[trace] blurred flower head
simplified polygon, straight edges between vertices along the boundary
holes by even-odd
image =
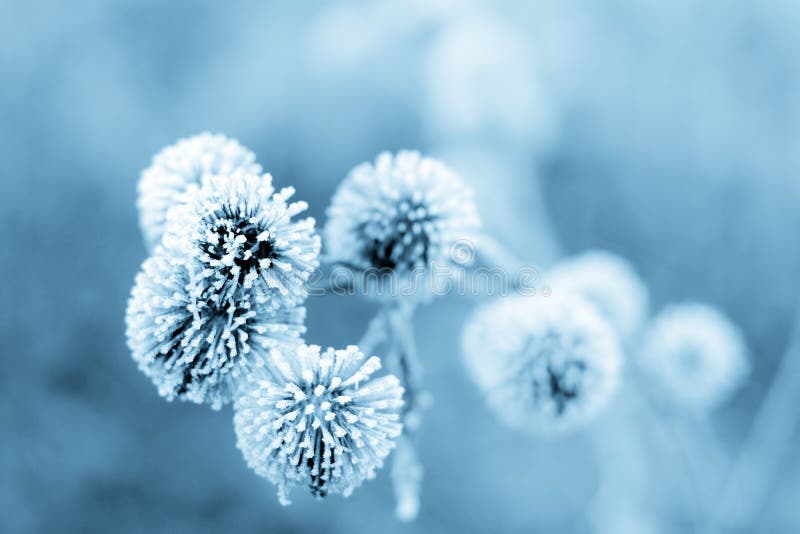
[[[189,190],[202,185],[208,177],[216,175],[225,175],[240,171],[256,174],[261,173],[261,166],[255,162],[255,154],[234,140],[219,134],[215,135],[206,132],[181,140],[165,148],[155,155],[150,166],[143,171],[138,186],[138,195],[137,204],[139,209],[140,225],[148,248],[151,252],[160,242],[164,231],[168,210],[181,202],[184,194]]]
[[[496,301],[478,309],[465,327],[462,338],[464,359],[468,372],[486,397],[490,407],[505,423],[513,427],[537,433],[567,430],[589,420],[605,407],[618,385],[622,356],[618,337],[611,326],[584,299],[568,297],[532,298],[515,297]]]
[[[646,320],[649,306],[648,289],[627,260],[606,251],[592,250],[563,260],[555,265],[545,277],[554,294],[575,294],[582,297],[592,304],[615,328],[624,340],[628,340],[637,334]]]
[[[699,303],[684,303],[668,306],[654,318],[646,330],[638,354],[638,363],[645,374],[652,380],[665,400],[685,408],[701,411],[713,409],[726,401],[748,376],[750,368],[743,336],[738,327],[714,307]]]
[[[165,247],[183,256],[196,259],[199,265],[199,273],[215,291],[216,297],[221,301],[232,297],[240,289],[247,291],[257,303],[274,309],[300,304],[308,296],[305,284],[318,264],[320,240],[314,229],[315,223],[313,218],[294,219],[296,215],[308,209],[304,201],[288,202],[295,192],[291,186],[275,192],[270,174],[260,176],[234,172],[231,176],[217,176],[208,178],[204,186],[188,195],[186,203],[177,206],[169,212],[167,229],[164,238]]]
[[[427,104],[425,117],[435,137],[444,139],[485,138],[499,138],[520,140],[525,144],[535,146],[548,143],[554,136],[556,122],[552,104],[547,96],[537,71],[536,58],[525,35],[512,23],[486,12],[481,11],[472,15],[451,16],[437,36],[428,53],[422,74]]]
[[[301,307],[277,310],[268,309],[253,302],[244,294],[221,301],[212,298],[206,280],[196,274],[191,266],[168,257],[160,248],[155,255],[145,261],[136,279],[128,304],[126,318],[127,343],[138,366],[156,385],[160,395],[170,400],[177,398],[197,403],[206,403],[217,409],[231,400],[238,383],[255,368],[262,366],[264,352],[269,348],[297,344],[304,329],[305,309]]]
[[[322,497],[330,493],[349,494],[366,479],[372,478],[395,444],[394,439],[400,435],[402,428],[400,418],[403,390],[397,378],[391,375],[370,379],[371,375],[381,367],[378,357],[365,357],[355,345],[341,350],[328,349],[322,352],[319,346],[302,345],[291,352],[272,350],[268,363],[259,374],[253,376],[236,400],[234,422],[239,447],[249,467],[278,486],[278,495],[282,504],[290,504],[289,491],[294,486],[306,486],[315,496]]]
[[[377,157],[374,164],[364,163],[353,169],[337,190],[327,211],[328,218],[324,231],[327,259],[350,269],[367,295],[374,297],[388,297],[411,292],[418,298],[431,297],[431,266],[454,267],[449,254],[452,246],[457,240],[468,237],[481,225],[471,191],[458,176],[437,160],[421,156],[418,152],[400,151],[395,155],[385,152]]]

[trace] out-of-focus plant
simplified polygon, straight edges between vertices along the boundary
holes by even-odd
[[[465,363],[471,377],[485,395],[490,407],[500,419],[515,428],[540,434],[566,431],[594,418],[608,403],[618,384],[622,353],[618,337],[609,324],[594,308],[581,299],[566,297],[537,298],[533,297],[511,297],[494,302],[479,309],[465,327],[462,342]]]

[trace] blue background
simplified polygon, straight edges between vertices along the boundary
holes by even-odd
[[[487,228],[525,260],[544,267],[561,255],[603,247],[630,259],[651,289],[654,308],[686,298],[720,306],[745,332],[754,370],[748,385],[710,421],[731,455],[741,443],[789,339],[800,288],[800,68],[800,3],[789,0],[769,2],[722,1],[486,2],[283,3],[0,0],[0,206],[3,228],[0,328],[0,530],[7,532],[452,532],[456,531],[591,532],[597,522],[588,511],[602,475],[592,444],[606,421],[562,438],[537,439],[508,430],[492,417],[459,362],[460,326],[479,299],[448,297],[420,310],[416,325],[428,388],[437,400],[426,416],[420,447],[427,470],[420,518],[411,525],[395,522],[387,470],[346,500],[336,496],[319,503],[297,492],[293,507],[279,507],[273,487],[248,471],[236,447],[229,408],[216,413],[199,406],[163,402],[129,357],[124,338],[124,310],[133,278],[145,255],[135,208],[136,180],[155,152],[178,139],[205,130],[228,134],[252,149],[279,185],[292,184],[321,225],[328,200],[348,169],[386,149],[414,148],[443,157],[474,186]],[[647,516],[660,532],[688,532],[691,516],[675,455],[646,450]],[[326,297],[309,301],[309,342],[340,345],[357,341],[375,307],[356,298]],[[760,532],[800,531],[800,469],[794,441],[758,510]]]

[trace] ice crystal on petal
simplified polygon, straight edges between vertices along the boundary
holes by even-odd
[[[437,160],[421,156],[418,152],[401,151],[394,155],[387,152],[379,154],[374,163],[363,163],[352,170],[337,191],[327,211],[328,218],[324,231],[327,259],[352,268],[369,296],[393,296],[418,288],[417,296],[431,297],[429,279],[431,265],[453,266],[449,256],[451,247],[457,240],[468,237],[481,225],[471,191],[456,174]],[[389,276],[371,276],[371,272]]]
[[[710,410],[724,402],[742,383],[747,376],[750,368],[746,353],[746,347],[740,330],[718,310],[710,306],[698,303],[684,303],[668,306],[656,316],[646,330],[638,356],[638,362],[643,371],[653,380],[659,390],[669,401],[690,409]]]
[[[513,427],[538,433],[566,430],[590,419],[605,407],[617,387],[622,357],[617,334],[592,306],[577,297],[551,298],[515,297],[494,302],[477,310],[465,328],[462,339],[464,358],[467,370],[486,397],[491,409],[506,423]]]
[[[177,398],[197,403],[206,403],[217,409],[232,399],[235,389],[242,379],[264,363],[263,356],[270,348],[297,345],[304,330],[305,309],[301,307],[273,310],[256,304],[244,294],[221,301],[213,297],[214,293],[203,278],[196,275],[189,264],[172,259],[159,248],[153,256],[145,261],[136,279],[128,305],[126,319],[128,345],[138,366],[156,385],[160,394],[170,400]]]
[[[400,419],[403,390],[397,378],[391,375],[371,379],[371,375],[381,367],[378,357],[365,357],[355,345],[340,350],[301,345],[294,352],[272,351],[267,366],[247,383],[236,400],[234,422],[239,447],[248,465],[257,473],[277,485],[279,498],[283,504],[289,504],[289,491],[294,486],[306,486],[315,496],[322,497],[330,493],[349,494],[366,479],[372,478],[390,452],[402,430]]]
[[[308,207],[304,201],[289,202],[295,191],[290,186],[275,192],[270,174],[261,176],[238,173],[230,176],[210,177],[204,187],[190,195],[186,203],[170,210],[164,242],[165,247],[197,260],[200,266],[200,273],[216,291],[220,300],[228,299],[241,289],[251,294],[258,303],[274,308],[297,305],[307,297],[306,281],[318,265],[320,240],[314,229],[315,223],[313,218],[294,219]]]
[[[601,314],[615,327],[625,341],[632,338],[640,329],[647,317],[649,302],[648,290],[630,263],[624,259],[606,251],[595,250],[562,260],[553,267],[546,277],[547,284],[551,287],[554,294],[562,294],[573,293],[584,298],[596,307]]]
[[[140,225],[148,248],[152,251],[161,241],[169,209],[181,202],[184,194],[192,188],[201,186],[208,177],[215,175],[226,175],[238,171],[243,171],[254,174],[261,174],[261,166],[255,162],[255,155],[236,141],[219,134],[215,135],[206,132],[183,140],[165,148],[155,155],[150,166],[143,171],[138,186],[138,197],[137,204],[139,209]]]

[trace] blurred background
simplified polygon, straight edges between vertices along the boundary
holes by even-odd
[[[230,407],[219,412],[188,404],[163,402],[129,357],[124,335],[124,311],[133,278],[145,256],[134,200],[139,173],[162,146],[204,130],[227,134],[252,149],[279,185],[294,185],[320,223],[336,185],[351,167],[386,149],[415,148],[442,158],[474,186],[487,229],[525,261],[545,267],[561,256],[600,247],[629,258],[651,290],[652,309],[689,298],[719,306],[744,331],[754,370],[748,385],[702,425],[719,448],[720,477],[743,442],[790,339],[800,288],[800,67],[800,3],[793,0],[755,1],[461,2],[442,0],[389,0],[378,2],[261,2],[0,0],[0,214],[4,228],[0,324],[0,423],[0,529],[4,532],[482,532],[694,532],[703,527],[669,430],[653,446],[630,437],[645,432],[620,407],[584,431],[545,440],[504,428],[490,413],[460,364],[458,343],[461,326],[479,300],[451,297],[422,308],[416,324],[427,387],[435,397],[419,440],[426,471],[419,519],[412,524],[397,523],[387,469],[348,499],[333,497],[319,503],[297,491],[293,507],[279,507],[274,488],[248,470],[235,446]],[[753,510],[757,521],[745,531],[788,533],[800,531],[800,459],[793,425],[782,429],[790,443]],[[359,299],[330,296],[309,301],[309,342],[340,345],[357,341],[376,308]],[[598,493],[609,470],[624,472],[606,505]],[[597,453],[598,436],[622,436],[610,461]]]

